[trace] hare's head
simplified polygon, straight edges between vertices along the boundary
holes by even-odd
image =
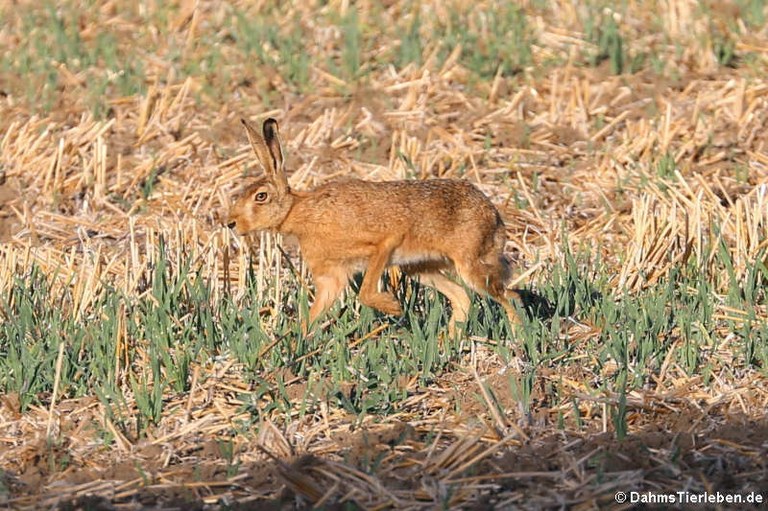
[[[265,171],[265,176],[246,188],[243,194],[239,197],[230,211],[227,224],[231,228],[235,228],[239,234],[245,234],[252,231],[277,229],[283,222],[291,209],[293,200],[283,166],[283,157],[277,122],[271,118],[264,121],[262,137],[247,121],[241,119],[252,147]]]

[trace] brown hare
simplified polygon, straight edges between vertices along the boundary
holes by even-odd
[[[262,136],[245,120],[241,119],[253,149],[266,174],[247,188],[231,209],[227,225],[242,234],[263,229],[294,236],[298,239],[300,251],[313,276],[316,289],[308,320],[301,321],[305,333],[317,318],[334,303],[355,273],[365,272],[359,295],[362,303],[387,314],[400,315],[403,310],[393,294],[378,291],[379,281],[386,266],[397,265],[407,274],[419,277],[421,283],[435,288],[450,300],[453,312],[448,329],[454,333],[456,323],[465,323],[471,301],[464,287],[447,277],[445,272],[456,272],[472,290],[490,295],[503,306],[512,324],[520,323],[515,309],[508,299],[520,297],[516,292],[504,288],[510,269],[503,253],[506,237],[504,224],[496,208],[482,192],[466,181],[448,179],[378,182],[351,180],[326,183],[310,191],[294,191],[290,189],[284,167],[284,159],[276,120],[264,120]]]

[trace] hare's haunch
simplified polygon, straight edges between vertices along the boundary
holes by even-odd
[[[504,224],[496,208],[482,192],[466,181],[445,179],[410,181],[373,182],[358,180],[332,182],[306,192],[292,191],[287,182],[277,122],[273,119],[266,119],[261,135],[246,120],[242,121],[253,149],[265,170],[265,175],[247,188],[231,209],[227,224],[241,234],[261,230],[268,230],[294,236],[298,239],[301,253],[313,276],[316,288],[315,300],[310,310],[308,321],[303,322],[305,330],[336,300],[355,273],[365,272],[359,298],[364,304],[389,314],[398,315],[403,311],[393,294],[378,291],[379,280],[386,267],[397,264],[407,274],[419,277],[421,283],[435,288],[450,300],[453,311],[449,326],[453,330],[456,322],[466,322],[470,299],[464,287],[447,277],[445,272],[455,272],[472,290],[489,295],[504,307],[512,324],[520,321],[509,299],[520,299],[516,292],[504,289],[510,270],[502,251],[506,240]]]

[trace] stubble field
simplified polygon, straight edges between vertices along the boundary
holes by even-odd
[[[0,2],[0,411],[0,507],[15,509],[436,509],[589,509],[632,506],[630,499],[714,495],[745,499],[738,507],[761,507],[768,497],[768,316],[766,296],[768,277],[768,10],[762,1],[546,2],[347,2],[73,2]],[[447,335],[448,307],[443,298],[392,270],[381,284],[394,289],[407,311],[398,319],[359,305],[356,281],[312,337],[301,336],[299,320],[313,301],[311,279],[293,242],[265,234],[240,239],[222,225],[228,209],[249,179],[260,174],[238,119],[260,120],[279,119],[292,187],[302,190],[344,176],[374,180],[447,178],[468,179],[489,196],[505,218],[509,239],[505,252],[515,263],[512,287],[521,291],[523,324],[512,332],[499,305],[476,296],[464,336]]]

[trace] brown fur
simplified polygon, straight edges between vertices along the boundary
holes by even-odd
[[[377,290],[380,277],[387,266],[398,265],[407,273],[420,276],[421,282],[438,290],[450,300],[453,310],[450,327],[453,332],[455,323],[466,321],[470,300],[464,288],[447,277],[444,272],[456,272],[472,290],[490,295],[504,307],[512,324],[520,321],[508,298],[519,298],[517,293],[504,289],[510,268],[502,253],[506,237],[503,222],[496,208],[482,192],[466,181],[443,179],[412,181],[373,182],[358,180],[332,182],[306,192],[290,191],[283,166],[283,157],[276,121],[268,119],[264,124],[262,137],[243,119],[251,145],[267,174],[245,190],[231,210],[228,223],[241,234],[261,230],[269,230],[297,237],[303,258],[314,276],[316,291],[308,322],[303,322],[305,330],[336,300],[355,273],[366,271],[360,290],[361,302],[388,314],[398,315],[403,312],[394,295]]]

